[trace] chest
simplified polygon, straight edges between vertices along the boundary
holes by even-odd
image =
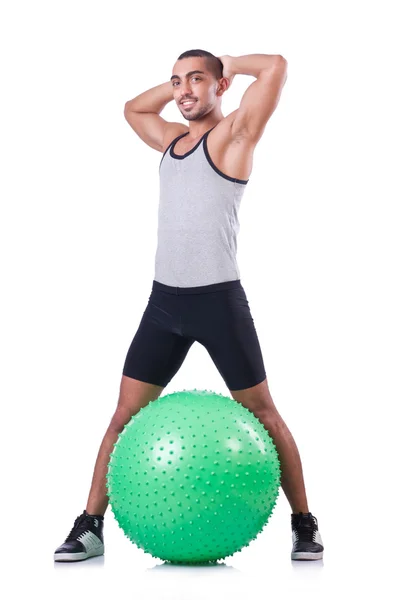
[[[206,138],[206,148],[210,159],[216,168],[229,177],[247,181],[252,171],[253,163],[253,148],[251,144],[243,140],[226,141],[218,138],[214,131]],[[173,150],[177,156],[187,156],[196,146],[196,144],[186,144],[182,138],[175,143]]]

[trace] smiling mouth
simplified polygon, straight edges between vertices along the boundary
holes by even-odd
[[[195,103],[197,102],[195,101],[183,101],[181,104],[182,106],[187,107],[191,106]]]

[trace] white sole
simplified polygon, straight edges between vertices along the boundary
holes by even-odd
[[[54,561],[59,562],[71,562],[83,560],[93,557],[103,555],[104,553],[104,546],[103,544],[97,548],[87,552],[71,553],[54,553]]]
[[[294,560],[318,560],[323,558],[323,551],[319,552],[295,552],[291,553],[291,559]]]

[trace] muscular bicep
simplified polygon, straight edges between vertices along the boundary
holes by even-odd
[[[287,76],[287,61],[280,55],[271,67],[262,71],[256,80],[248,88],[243,96],[232,125],[232,130],[235,137],[247,137],[257,142],[260,138],[270,117],[274,111],[279,101],[282,89],[285,83]]]
[[[166,133],[170,123],[161,117],[158,113],[142,112],[131,111],[126,103],[124,111],[124,115],[127,121],[136,134],[148,145],[158,151],[163,152],[164,140]]]

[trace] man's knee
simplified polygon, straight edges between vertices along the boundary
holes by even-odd
[[[134,413],[130,411],[132,410],[124,406],[119,406],[114,413],[110,423],[109,428],[119,433],[121,433],[126,425],[131,419]]]
[[[256,415],[257,417],[267,430],[272,431],[280,428],[284,424],[283,420],[281,416],[275,407],[263,407],[259,409]]]
[[[232,397],[247,408],[258,417],[258,413],[265,413],[270,416],[277,414],[277,410],[275,406],[269,390],[267,379],[264,379],[263,381],[253,387],[237,391],[231,391]]]

